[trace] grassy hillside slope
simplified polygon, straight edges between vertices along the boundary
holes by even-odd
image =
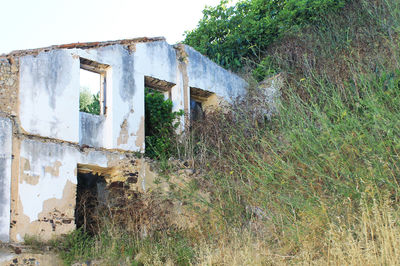
[[[178,147],[180,159],[194,162],[197,175],[181,186],[172,186],[170,192],[165,196],[169,201],[180,201],[197,225],[190,228],[171,226],[147,236],[125,232],[111,218],[99,235],[90,237],[77,231],[56,244],[66,262],[98,258],[105,264],[140,265],[260,265],[303,264],[396,265],[400,260],[399,188],[400,176],[400,41],[400,2],[393,0],[360,1],[343,2],[309,23],[307,13],[293,17],[308,20],[287,29],[265,45],[257,56],[244,54],[239,60],[242,73],[247,76],[251,85],[250,93],[257,95],[256,81],[280,72],[285,79],[278,113],[269,120],[256,124],[251,107],[245,102],[238,102],[229,112],[209,114]],[[160,162],[165,178],[174,173],[174,167],[167,162]],[[278,5],[290,1],[270,1],[252,0],[248,4],[273,3]],[[333,1],[319,1],[327,4],[340,3]],[[317,1],[297,1],[305,4]]]

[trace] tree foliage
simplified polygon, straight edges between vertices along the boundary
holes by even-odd
[[[90,88],[83,87],[85,88],[81,88],[80,94],[79,109],[81,112],[92,113],[90,114],[100,115],[100,99],[99,101],[100,96],[99,93],[95,94],[92,94],[89,89]]]
[[[200,21],[196,29],[186,33],[186,35],[184,43],[190,45],[200,52],[208,56],[214,61],[227,68],[237,70],[242,67],[244,58],[256,60],[262,55],[262,51],[275,40],[285,33],[294,28],[318,21],[320,17],[329,12],[333,12],[344,6],[347,0],[241,0],[233,6],[229,6],[229,0],[222,0],[219,5],[212,7],[207,7],[203,12],[203,17]]]

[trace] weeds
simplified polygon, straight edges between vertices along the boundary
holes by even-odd
[[[399,217],[400,121],[400,73],[398,36],[400,29],[400,6],[395,0],[353,1],[342,14],[329,15],[323,23],[300,30],[294,30],[269,47],[269,56],[256,72],[258,78],[265,73],[273,73],[271,66],[285,72],[286,81],[282,89],[283,99],[278,105],[279,113],[260,123],[255,121],[253,109],[245,102],[236,104],[230,111],[208,113],[200,125],[193,124],[191,133],[183,138],[177,150],[182,159],[190,161],[198,174],[180,186],[173,186],[167,195],[168,202],[179,202],[186,213],[185,219],[197,221],[193,227],[179,226],[170,219],[163,227],[156,227],[151,234],[143,235],[139,227],[120,226],[121,217],[116,215],[110,217],[97,235],[88,238],[77,230],[60,243],[60,250],[67,262],[89,258],[100,258],[107,264],[144,265],[222,265],[309,264],[394,265],[400,261],[399,241],[400,237]],[[149,225],[156,223],[154,219],[137,219],[135,210],[124,212],[133,218],[132,223],[147,221]],[[156,218],[160,201],[155,201],[144,213]],[[166,176],[175,169],[164,159],[162,164]],[[257,89],[253,87],[251,93],[257,95]]]

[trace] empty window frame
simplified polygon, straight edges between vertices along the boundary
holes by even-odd
[[[191,121],[196,121],[204,118],[204,113],[203,109],[202,102],[197,99],[191,97],[190,100],[190,117]]]
[[[108,65],[103,64],[83,58],[80,58],[80,100],[79,105],[80,111],[97,115],[106,115],[106,99],[107,77],[107,71]]]
[[[205,103],[214,93],[208,91],[193,87],[190,87],[190,115],[191,121],[196,121],[204,118],[205,113],[204,112],[203,107],[204,109],[203,103]]]

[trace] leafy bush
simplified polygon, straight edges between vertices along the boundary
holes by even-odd
[[[270,76],[271,76],[278,73],[278,67],[274,65],[273,59],[269,56],[265,56],[261,61],[254,69],[252,73],[253,77],[259,82],[263,80],[265,77]]]
[[[92,113],[90,114],[100,115],[100,99],[99,101],[100,96],[98,92],[96,95],[92,94],[88,88],[81,88],[80,95],[79,109],[81,112]]]
[[[151,158],[168,158],[173,152],[175,136],[175,131],[178,127],[180,123],[179,118],[183,115],[183,111],[173,112],[172,110],[173,104],[170,99],[165,100],[163,94],[157,91],[146,88],[145,91],[145,141],[146,149],[145,154]]]
[[[242,0],[233,6],[229,6],[227,0],[222,0],[220,4],[215,7],[207,7],[203,12],[204,16],[200,21],[196,29],[186,33],[185,43],[193,47],[213,60],[223,66],[235,70],[241,68],[245,59],[256,59],[264,55],[263,53],[270,44],[281,36],[294,28],[319,21],[320,17],[330,12],[333,12],[344,6],[346,0]]]

